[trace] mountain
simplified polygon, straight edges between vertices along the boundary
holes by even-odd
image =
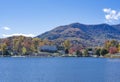
[[[110,39],[120,40],[120,24],[116,25],[103,24],[89,25],[77,23],[72,23],[72,24],[61,26],[59,26],[52,30],[44,33],[40,35],[36,36],[39,38],[45,39],[46,38],[50,40],[58,41],[61,40],[69,39],[71,41],[78,41],[78,42],[88,46],[92,46],[101,45],[103,44],[105,40],[112,40]]]
[[[120,24],[116,24],[118,25],[112,25],[114,28],[120,31]]]

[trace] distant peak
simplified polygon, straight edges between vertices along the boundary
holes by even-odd
[[[78,23],[73,23],[69,25],[83,25],[83,24],[76,22]]]
[[[78,22],[74,23],[72,23],[69,25],[76,24],[81,24]]]
[[[73,24],[69,24],[69,26],[74,27],[80,27],[85,25],[86,24],[76,23],[71,23]]]
[[[98,25],[105,26],[103,25],[108,26],[109,25],[110,27],[110,25],[106,23],[96,24],[87,24],[77,23],[68,24],[71,26],[78,26],[91,25]],[[120,24],[119,23],[119,25],[120,25]]]

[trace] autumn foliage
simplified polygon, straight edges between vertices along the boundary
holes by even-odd
[[[118,49],[115,47],[110,47],[109,49],[109,53],[112,54],[114,54],[118,52]]]
[[[110,54],[114,54],[120,51],[120,47],[119,42],[115,40],[110,40],[112,41],[109,40],[105,41],[104,47],[106,47],[104,48],[108,50]]]
[[[0,39],[0,51],[2,51],[2,54],[6,54],[6,52],[10,54],[12,53],[13,54],[18,54],[23,55],[27,54],[38,53],[39,51],[39,47],[44,45],[47,44],[51,45],[52,43],[52,42],[45,39],[46,40],[43,40],[39,38],[35,38],[20,36],[15,36],[13,37],[6,38],[4,39]]]

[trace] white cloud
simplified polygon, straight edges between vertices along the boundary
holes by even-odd
[[[107,22],[112,22],[119,21],[120,19],[120,11],[113,10],[110,8],[104,8],[103,11],[105,14],[106,23]]]
[[[20,36],[23,35],[21,36],[31,37],[35,37],[35,35],[33,34],[26,34],[20,33],[17,33],[13,34],[2,34],[3,37],[7,37],[16,36]]]
[[[11,30],[11,28],[4,26],[6,27],[2,27],[2,29],[7,30]]]
[[[102,10],[107,13],[108,13],[112,10],[109,8],[110,9],[105,8]]]

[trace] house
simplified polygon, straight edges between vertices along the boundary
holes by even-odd
[[[94,50],[91,48],[86,49],[88,50],[88,55],[90,56],[94,55]]]
[[[90,56],[93,55],[93,51],[88,51],[88,55]]]
[[[58,51],[59,53],[63,55],[64,53],[65,55],[65,50],[63,46],[61,45],[57,45]]]
[[[0,51],[0,55],[2,55],[2,51]]]
[[[58,46],[52,45],[45,45],[40,47],[39,46],[40,51],[45,52],[56,52],[58,50],[57,47]]]
[[[65,51],[63,50],[59,50],[58,52],[63,55],[64,53],[65,55]]]

